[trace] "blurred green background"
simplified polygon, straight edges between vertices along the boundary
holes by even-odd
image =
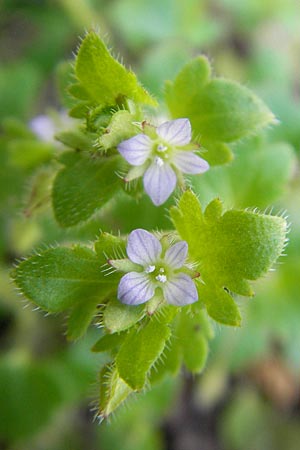
[[[131,0],[2,0],[0,7],[0,356],[0,450],[78,450],[110,449],[136,450],[298,450],[300,446],[300,262],[299,161],[300,137],[300,3],[296,0]],[[257,294],[253,300],[238,299],[244,315],[242,329],[232,329],[216,325],[207,368],[201,377],[193,378],[183,372],[180,380],[166,379],[154,389],[120,409],[108,424],[93,423],[92,405],[97,399],[96,383],[97,371],[105,358],[88,352],[100,332],[95,326],[80,342],[68,343],[65,337],[65,317],[44,315],[20,298],[9,280],[9,272],[15,261],[44,245],[93,240],[100,229],[126,232],[135,227],[169,228],[164,208],[154,208],[146,198],[140,204],[138,217],[134,201],[125,195],[117,206],[113,203],[86,225],[65,231],[56,226],[49,204],[48,182],[53,174],[53,156],[61,149],[53,138],[53,131],[69,125],[65,112],[68,100],[62,91],[63,60],[71,60],[81,35],[91,27],[97,28],[128,66],[134,69],[145,86],[159,99],[163,99],[164,80],[173,78],[185,62],[195,55],[205,53],[211,59],[217,74],[240,81],[260,95],[278,118],[280,124],[261,135],[242,141],[233,147],[236,157],[231,165],[213,168],[192,185],[205,205],[218,194],[227,207],[255,208],[286,214],[291,225],[287,253],[269,276],[254,286]],[[47,135],[38,136],[32,119],[39,117],[47,122]],[[44,189],[35,196],[35,185],[45,180]]]

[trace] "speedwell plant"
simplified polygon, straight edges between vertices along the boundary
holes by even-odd
[[[134,74],[113,58],[97,33],[91,30],[81,42],[74,64],[69,66],[67,91],[71,117],[75,119],[73,128],[57,134],[56,139],[66,147],[59,150],[54,175],[49,177],[53,210],[58,226],[67,228],[83,224],[97,214],[109,214],[110,206],[130,197],[136,208],[135,227],[127,236],[121,228],[117,235],[101,232],[95,242],[86,246],[79,244],[52,247],[33,255],[19,264],[13,274],[15,282],[25,297],[42,309],[50,313],[68,312],[68,337],[75,340],[84,335],[90,324],[100,325],[99,338],[91,350],[108,354],[107,362],[100,370],[100,396],[97,414],[100,419],[107,417],[130,396],[150,388],[152,384],[167,374],[177,375],[183,365],[192,373],[200,373],[204,368],[214,321],[230,326],[240,327],[239,296],[250,297],[254,294],[249,281],[261,278],[274,264],[285,246],[287,224],[284,218],[247,210],[224,209],[220,198],[213,199],[204,209],[198,194],[190,188],[205,182],[203,173],[213,171],[215,166],[229,163],[233,158],[231,143],[256,134],[262,129],[275,123],[275,118],[264,103],[248,89],[234,82],[213,76],[208,59],[201,55],[183,67],[173,82],[166,82],[164,110],[159,109],[156,101],[141,85]],[[152,202],[157,210],[158,223],[153,230],[144,229],[138,207],[140,201]],[[159,217],[167,213],[169,225],[161,230]]]

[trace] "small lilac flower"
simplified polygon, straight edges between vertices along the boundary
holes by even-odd
[[[56,130],[54,122],[51,118],[45,115],[39,115],[34,118],[31,121],[29,125],[32,130],[37,136],[39,138],[43,141],[50,141],[54,139],[54,137]]]
[[[29,127],[40,140],[47,142],[51,142],[55,140],[55,134],[59,131],[61,131],[73,125],[73,120],[67,115],[66,111],[62,111],[58,113],[56,113],[54,117],[53,114],[49,116],[42,114],[35,117],[29,122]]]
[[[166,122],[157,127],[155,136],[150,138],[147,134],[142,133],[122,142],[118,146],[118,150],[128,163],[134,166],[129,172],[125,180],[128,181],[143,175],[144,189],[156,206],[163,204],[169,197],[176,187],[177,177],[180,172],[187,174],[199,174],[209,170],[209,164],[203,159],[194,153],[195,149],[191,150],[191,145],[189,145],[191,140],[191,125],[189,119],[183,118]]]
[[[160,288],[167,303],[179,306],[190,304],[198,300],[198,295],[196,287],[191,277],[182,271],[187,255],[188,249],[188,244],[184,241],[180,241],[169,247],[163,255],[162,246],[159,240],[152,234],[142,229],[136,229],[129,234],[127,248],[127,254],[129,258],[129,263],[136,267],[136,271],[131,271],[123,276],[120,281],[118,289],[118,298],[122,303],[130,305],[138,305],[146,302],[154,297],[156,289]],[[113,266],[114,261],[111,262]]]

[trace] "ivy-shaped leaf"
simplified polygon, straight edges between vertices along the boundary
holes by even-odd
[[[123,167],[123,161],[121,157],[117,155],[109,157],[93,157],[84,153],[66,152],[63,162],[67,165],[63,169],[59,171],[54,181],[52,194],[54,213],[59,224],[63,227],[70,227],[87,220],[109,200],[112,198],[121,187],[121,181],[115,173]]]
[[[84,97],[86,92],[91,101],[95,104],[103,107],[107,106],[111,106],[122,103],[126,98],[131,99],[138,103],[150,104],[155,106],[156,102],[142,86],[138,82],[134,73],[128,70],[121,64],[112,57],[107,48],[96,32],[92,31],[86,35],[81,44],[76,58],[75,69],[75,75],[81,86],[76,85],[76,90],[73,86],[71,92],[78,97]]]
[[[197,262],[197,268],[209,294],[203,295],[202,301],[207,302],[210,315],[223,323],[239,325],[239,316],[231,303],[220,289],[225,289],[246,296],[252,296],[253,292],[247,280],[255,280],[267,272],[281,254],[285,244],[287,223],[282,217],[265,215],[248,211],[230,210],[222,214],[222,205],[219,199],[210,202],[203,215],[199,201],[191,191],[186,191],[180,199],[178,206],[171,209],[171,217],[182,239],[187,240],[189,247],[189,253],[192,259]],[[229,308],[219,316],[219,305],[220,301]],[[212,300],[216,295],[216,301]]]
[[[173,118],[186,117],[190,119],[195,137],[200,139],[204,148],[208,150],[204,157],[212,164],[221,164],[230,160],[232,156],[230,149],[223,143],[229,143],[257,132],[258,130],[275,122],[274,115],[258,97],[248,89],[232,81],[220,78],[212,78],[210,63],[206,57],[200,56],[187,64],[178,75],[173,83],[168,82],[166,86],[166,101]]]

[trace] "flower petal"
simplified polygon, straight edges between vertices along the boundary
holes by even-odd
[[[121,154],[131,165],[136,166],[142,165],[146,161],[149,156],[151,152],[151,148],[152,142],[148,136],[144,134],[139,134],[131,138],[122,142],[117,146],[118,150]]]
[[[127,248],[127,254],[129,258],[132,262],[146,266],[155,263],[160,256],[162,251],[161,245],[158,239],[152,234],[145,230],[141,229],[136,229],[129,234]]]
[[[41,140],[45,141],[49,141],[54,140],[54,136],[56,131],[54,121],[49,117],[45,115],[39,115],[32,119],[29,125],[31,129]]]
[[[146,171],[143,178],[144,188],[146,192],[150,197],[153,203],[158,206],[164,203],[172,193],[176,186],[177,179],[175,173],[169,164],[164,163],[162,164],[158,164],[154,161],[151,165]]]
[[[173,276],[164,286],[164,296],[167,303],[172,304],[178,306],[182,306],[196,302],[198,299],[198,293],[195,285],[191,278],[187,275],[183,273],[180,273]]]
[[[202,173],[208,170],[209,166],[208,162],[201,158],[191,151],[177,151],[173,157],[173,163],[181,172],[189,174],[197,174]]]
[[[184,241],[180,241],[169,247],[165,254],[165,258],[164,259],[167,264],[173,269],[177,269],[183,266],[184,263],[187,256],[188,248],[188,244]]]
[[[154,295],[155,290],[153,285],[150,281],[145,273],[131,272],[123,276],[120,281],[118,289],[118,298],[122,303],[130,305],[138,305],[144,303],[152,298]]]
[[[164,140],[170,144],[175,145],[182,146],[188,144],[191,140],[191,125],[189,119],[183,118],[166,122],[157,127],[156,131],[159,137],[160,137]]]

